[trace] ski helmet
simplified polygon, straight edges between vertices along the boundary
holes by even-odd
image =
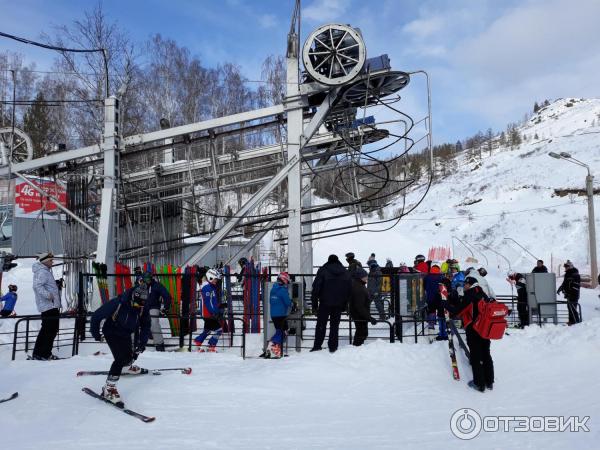
[[[286,272],[282,272],[278,275],[277,280],[283,284],[289,284],[290,280],[289,274]]]
[[[147,284],[150,284],[152,281],[153,277],[151,272],[147,271],[143,273],[142,278],[143,282]]]
[[[426,260],[425,256],[420,254],[415,257],[415,262],[419,263],[421,262],[425,262]]]
[[[355,258],[355,254],[353,252],[349,252],[345,254],[345,258],[348,259],[353,259]]]
[[[478,273],[483,277],[485,277],[486,276],[488,272],[487,271],[484,267],[480,267],[478,270]]]
[[[466,276],[464,283],[465,285],[468,284],[472,286],[478,283],[477,279],[473,277],[469,276],[467,278]]]
[[[243,267],[244,267],[248,262],[247,258],[243,257],[238,260],[238,264]]]
[[[216,269],[209,269],[206,273],[206,277],[208,281],[212,283],[215,282],[221,278],[220,274],[219,273]]]
[[[132,297],[134,307],[141,307],[144,305],[148,294],[147,289],[141,286],[139,286],[134,289]]]
[[[8,285],[8,290],[11,292],[17,292],[17,286],[13,284],[9,284],[11,285]]]

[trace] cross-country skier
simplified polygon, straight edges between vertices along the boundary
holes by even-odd
[[[144,350],[150,334],[151,323],[148,311],[144,306],[147,298],[147,289],[142,286],[137,286],[127,290],[120,296],[111,300],[103,305],[94,312],[91,319],[90,332],[96,341],[101,341],[100,328],[100,323],[104,320],[102,332],[114,358],[105,384],[102,390],[102,396],[114,404],[121,402],[121,398],[116,386],[124,367],[128,367],[125,372],[132,374],[139,374],[144,371],[133,363]],[[134,347],[132,341],[132,336],[139,328],[139,335]]]
[[[172,298],[168,290],[159,282],[155,280],[151,272],[145,272],[142,277],[142,281],[146,286],[148,290],[148,298],[146,302],[146,306],[149,311],[151,319],[151,332],[156,351],[165,352],[164,340],[160,324],[160,316],[167,314],[171,305]]]
[[[17,315],[14,309],[17,299],[17,286],[11,283],[8,287],[8,291],[5,295],[0,298],[0,301],[3,305],[0,315],[2,317],[9,317]]]
[[[443,301],[442,304],[448,311],[457,313],[462,319],[464,324],[470,355],[470,359],[473,375],[473,379],[468,384],[468,386],[483,393],[486,389],[492,390],[494,381],[494,366],[490,351],[490,340],[482,338],[473,328],[473,324],[479,315],[478,306],[480,300],[487,300],[487,296],[478,284],[474,277],[466,277],[464,284],[464,296],[461,298],[457,307],[453,307],[447,302]]]
[[[269,352],[272,358],[280,358],[282,354],[282,347],[287,327],[286,321],[292,302],[289,295],[288,287],[290,278],[287,272],[281,272],[278,276],[276,282],[271,289],[269,298],[270,308],[270,315],[276,330],[274,334],[270,339],[271,345]]]
[[[580,295],[580,287],[581,279],[577,268],[574,267],[573,263],[569,260],[564,263],[565,273],[563,282],[557,291],[557,295],[562,292],[567,301],[567,305],[569,314],[569,320],[568,325],[573,325],[582,321],[581,320],[577,308]]]
[[[201,286],[201,291],[203,306],[204,329],[202,333],[195,338],[195,344],[198,348],[199,353],[206,351],[201,348],[204,341],[211,333],[215,333],[210,338],[208,344],[208,352],[216,352],[216,347],[219,338],[222,333],[222,323],[225,304],[221,303],[218,294],[217,284],[220,277],[219,271],[210,268],[205,275],[207,281]]]

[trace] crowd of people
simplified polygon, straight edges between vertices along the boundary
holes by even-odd
[[[342,315],[346,310],[354,324],[355,330],[352,345],[361,346],[368,336],[368,325],[387,320],[384,295],[390,291],[391,274],[423,273],[428,327],[437,330],[436,340],[448,340],[446,312],[463,320],[473,371],[472,387],[482,392],[493,387],[494,378],[489,339],[482,338],[471,326],[477,321],[480,301],[491,302],[497,297],[486,279],[487,272],[484,267],[469,267],[462,270],[457,260],[450,258],[443,262],[427,261],[423,255],[417,255],[412,266],[402,263],[396,268],[389,258],[384,267],[379,266],[375,254],[369,255],[364,268],[353,252],[345,254],[346,265],[342,264],[337,255],[330,255],[326,263],[319,268],[312,285],[312,310],[317,320],[314,340],[311,352],[322,350],[329,323],[327,346],[332,353],[338,349],[339,327]],[[104,337],[114,358],[102,394],[108,400],[116,403],[121,401],[116,385],[124,369],[128,373],[137,374],[144,370],[134,364],[139,354],[143,352],[151,336],[157,351],[165,351],[160,321],[169,309],[172,299],[168,290],[150,273],[135,269],[136,282],[134,287],[106,303],[93,313],[90,330],[93,337],[99,341]],[[34,346],[32,359],[41,360],[58,359],[51,351],[59,328],[62,281],[54,279],[52,271],[54,256],[49,252],[39,254],[33,266],[33,288],[36,304],[41,316],[41,327]],[[201,298],[204,330],[193,340],[199,351],[214,352],[223,329],[225,307],[219,287],[220,270],[208,269],[202,272]],[[289,293],[290,274],[281,271],[270,291],[270,310],[275,332],[270,338],[269,354],[276,358],[281,356],[287,328],[287,320],[292,304]],[[564,295],[567,301],[570,326],[581,321],[577,307],[581,281],[579,273],[570,260],[564,264],[565,272],[564,279],[557,292]],[[529,326],[529,311],[526,275],[511,271],[506,280],[516,287],[519,327]],[[7,292],[0,300],[3,306],[0,313],[2,317],[14,316],[17,299],[17,285],[10,284]],[[533,273],[549,272],[542,260],[538,260]],[[372,304],[377,316],[372,316]],[[204,343],[207,338],[209,343],[205,350]]]

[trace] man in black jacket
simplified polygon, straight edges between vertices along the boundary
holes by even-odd
[[[536,267],[533,268],[532,273],[548,273],[548,269],[547,268],[544,264],[543,260],[537,260]]]
[[[526,284],[526,280],[524,276],[519,273],[513,272],[508,275],[507,281],[512,284],[514,284],[517,290],[517,309],[520,323],[519,327],[522,328],[530,324],[529,319],[529,313],[528,298]]]
[[[341,263],[336,255],[330,255],[327,262],[317,272],[312,288],[312,302],[313,310],[317,310],[317,322],[313,347],[311,351],[316,351],[320,350],[324,340],[328,320],[330,324],[328,343],[329,352],[336,352],[338,345],[338,339],[339,325],[342,313],[346,308],[350,297],[351,289],[351,281],[350,274]]]
[[[355,332],[353,342],[353,346],[359,346],[363,344],[368,335],[368,321],[374,326],[378,321],[372,317],[370,313],[370,302],[368,290],[365,286],[368,279],[368,273],[361,268],[352,273],[352,284],[351,295],[349,305],[349,313],[355,324]]]
[[[568,303],[567,304],[569,315],[569,320],[568,325],[572,325],[581,322],[577,308],[580,295],[580,287],[581,279],[577,268],[574,267],[573,263],[569,260],[562,266],[566,269],[563,282],[557,291],[557,295],[562,292]]]

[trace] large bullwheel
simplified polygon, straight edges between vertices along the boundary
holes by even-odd
[[[7,160],[4,159],[9,158],[11,163],[18,163],[28,161],[33,158],[33,146],[31,138],[23,131],[17,128],[5,127],[0,129],[0,140],[4,145],[6,154],[1,156],[4,164]]]
[[[323,84],[337,86],[342,85],[354,79],[360,72],[365,64],[366,56],[365,44],[359,31],[346,25],[336,24],[327,24],[318,28],[309,35],[303,47],[303,62],[308,75],[313,79]]]

